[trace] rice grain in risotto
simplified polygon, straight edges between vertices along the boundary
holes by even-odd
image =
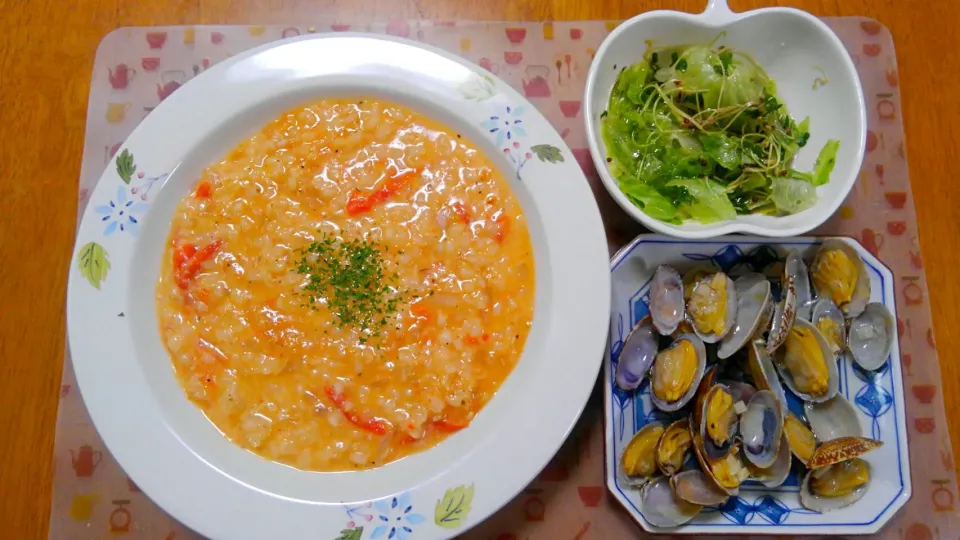
[[[430,447],[467,425],[494,394],[521,356],[533,315],[534,263],[528,230],[518,201],[496,168],[465,138],[404,107],[378,100],[323,100],[285,113],[208,168],[174,213],[157,289],[157,306],[162,336],[185,393],[230,440],[262,456],[306,470],[332,471],[371,468]]]

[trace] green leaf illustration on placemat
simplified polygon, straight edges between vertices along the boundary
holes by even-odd
[[[532,146],[531,149],[540,161],[554,164],[564,162],[564,159],[559,148],[546,144]]]
[[[469,487],[464,485],[446,491],[442,499],[438,501],[435,510],[435,523],[441,527],[451,529],[460,527],[463,521],[467,518],[471,508],[471,504],[474,494],[474,486],[472,483]]]
[[[362,536],[363,527],[358,526],[351,529],[344,529],[340,531],[340,536],[334,540],[360,540]]]
[[[136,171],[137,168],[133,160],[133,155],[125,148],[116,159],[116,169],[119,176],[126,184],[130,183],[133,175]]]
[[[78,265],[82,275],[86,278],[89,283],[99,290],[101,282],[105,279],[110,268],[107,251],[102,246],[95,242],[89,242],[80,250]]]

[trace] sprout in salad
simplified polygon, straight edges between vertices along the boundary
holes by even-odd
[[[732,219],[739,214],[787,215],[799,212],[816,204],[816,187],[828,183],[840,143],[831,139],[823,146],[812,172],[799,172],[792,167],[793,158],[809,140],[809,118],[796,124],[777,94],[775,84],[759,64],[746,54],[713,44],[648,50],[643,61],[622,69],[614,86],[607,110],[601,115],[603,135],[612,172],[621,190],[635,204],[654,219],[677,224],[690,220],[706,223]]]

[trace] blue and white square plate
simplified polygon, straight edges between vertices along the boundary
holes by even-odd
[[[721,270],[734,277],[750,271],[763,273],[775,280],[780,274],[787,249],[799,249],[809,264],[823,239],[815,237],[780,239],[740,236],[730,236],[707,240],[684,240],[655,235],[641,235],[615,255],[611,263],[612,279],[611,334],[604,364],[606,486],[610,492],[646,531],[686,534],[733,534],[822,535],[870,534],[879,530],[911,497],[911,487],[902,378],[898,339],[895,335],[890,360],[878,372],[866,372],[844,359],[840,360],[840,391],[856,408],[864,435],[883,441],[884,446],[864,456],[871,466],[871,486],[864,497],[851,506],[824,514],[811,512],[800,505],[798,496],[803,467],[794,460],[794,468],[784,485],[772,489],[749,481],[741,486],[739,496],[730,497],[722,506],[705,508],[694,520],[678,528],[669,530],[656,528],[644,518],[639,489],[628,486],[616,474],[618,457],[633,435],[648,422],[668,419],[651,405],[649,385],[646,381],[634,392],[624,392],[614,383],[614,367],[623,340],[634,324],[647,314],[650,282],[657,265],[670,264],[683,273],[699,267]],[[892,273],[858,243],[848,238],[840,238],[857,249],[866,264],[871,279],[872,301],[884,303],[896,316]],[[791,411],[802,417],[802,402],[787,390]]]

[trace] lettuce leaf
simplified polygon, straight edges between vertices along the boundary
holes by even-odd
[[[816,187],[811,183],[803,180],[784,177],[778,177],[772,179],[771,192],[771,198],[779,212],[785,214],[791,214],[796,213],[811,207],[815,204],[817,200]]]
[[[823,185],[829,182],[829,178],[834,168],[839,147],[839,141],[831,139],[827,141],[820,153],[816,161],[812,175],[812,181],[815,186]]]
[[[693,203],[686,203],[682,205],[682,210],[692,218],[703,223],[709,223],[737,218],[737,213],[732,203],[728,197],[724,186],[718,182],[702,178],[685,178],[672,180],[667,183],[667,187],[680,187],[685,189],[693,199]]]

